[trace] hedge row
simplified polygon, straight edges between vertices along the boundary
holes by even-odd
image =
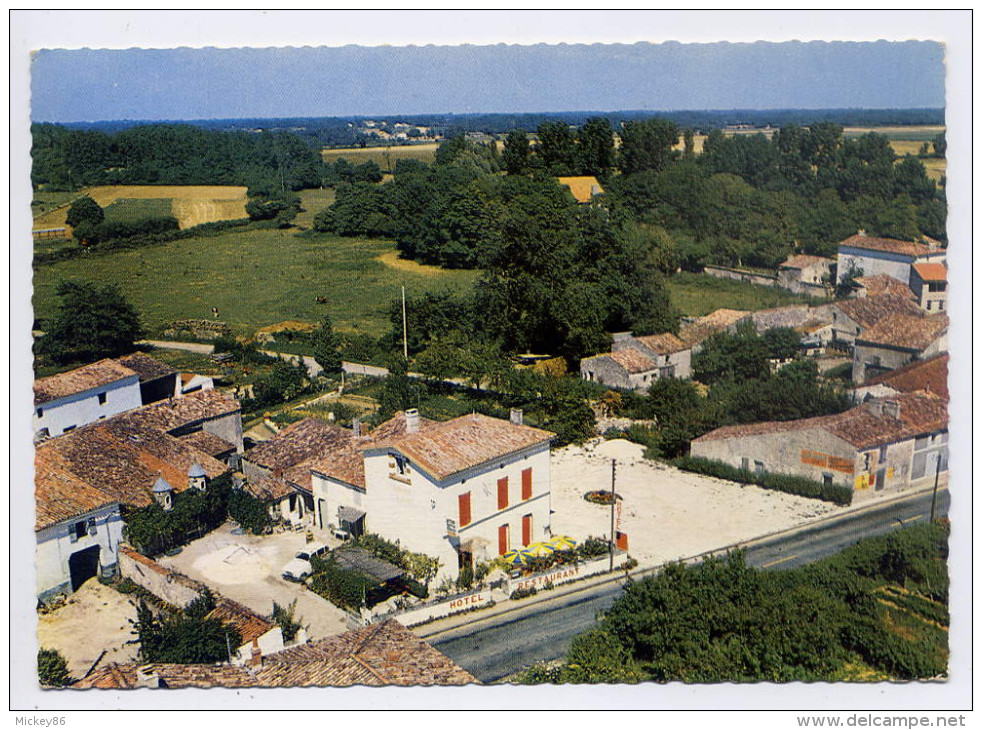
[[[708,475],[744,484],[753,484],[763,488],[811,498],[815,498],[845,506],[851,504],[853,493],[850,487],[839,485],[828,485],[802,477],[769,472],[757,473],[732,466],[720,461],[688,456],[684,456],[673,460],[672,464],[682,470]]]

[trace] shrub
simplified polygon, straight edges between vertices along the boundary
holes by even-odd
[[[517,600],[536,595],[539,591],[533,586],[528,588],[519,588],[512,592],[509,599]]]
[[[272,619],[281,629],[284,641],[292,641],[303,626],[302,619],[295,618],[295,612],[297,600],[295,599],[285,607],[273,601]]]
[[[43,648],[38,651],[37,657],[38,669],[38,678],[41,685],[49,687],[62,687],[70,685],[73,680],[68,671],[66,659],[58,651]]]
[[[720,461],[688,456],[682,456],[672,461],[673,465],[682,470],[703,474],[744,484],[753,484],[763,488],[801,496],[820,499],[844,506],[852,503],[852,489],[842,485],[828,485],[803,477],[767,472],[757,473],[731,466]]]
[[[231,492],[228,501],[228,515],[242,527],[257,535],[262,535],[271,524],[271,519],[265,503],[244,491],[236,489]]]
[[[189,603],[184,609],[184,613],[186,617],[194,619],[204,619],[215,607],[216,603],[214,595],[209,589],[205,588],[203,593]]]
[[[367,593],[379,585],[377,581],[358,572],[343,569],[331,558],[324,560],[314,557],[311,562],[314,573],[309,584],[310,589],[340,607],[356,611],[365,603]]]
[[[223,523],[228,516],[227,505],[230,491],[226,481],[215,479],[209,485],[205,494],[192,489],[173,495],[173,510],[165,511],[157,502],[129,513],[125,529],[126,539],[140,552],[151,557],[164,553],[202,535]]]

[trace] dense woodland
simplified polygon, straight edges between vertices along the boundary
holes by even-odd
[[[656,575],[628,583],[624,593],[590,631],[575,637],[563,663],[554,667],[535,666],[517,679],[524,683],[563,682],[716,682],[867,681],[927,679],[946,675],[948,659],[948,622],[947,526],[938,523],[907,527],[886,537],[866,539],[830,558],[792,570],[763,571],[747,565],[742,553],[710,558],[697,565],[671,564]]]

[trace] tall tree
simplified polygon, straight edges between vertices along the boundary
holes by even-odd
[[[604,117],[596,117],[587,120],[585,124],[579,130],[577,148],[580,172],[586,175],[605,176],[610,172],[615,163],[615,153],[613,132],[608,119]]]
[[[70,226],[75,227],[83,223],[89,223],[95,225],[102,223],[105,218],[104,210],[89,195],[85,195],[72,202],[68,210],[66,218],[66,223]]]
[[[341,372],[342,364],[339,349],[340,344],[337,335],[334,331],[330,317],[325,315],[318,330],[314,333],[313,340],[314,348],[313,355],[316,362],[328,373],[336,373]]]
[[[648,170],[658,171],[665,168],[675,156],[674,147],[678,142],[679,132],[677,125],[672,120],[656,119],[630,121],[623,124],[621,131],[621,169],[624,174],[632,174]]]
[[[530,147],[528,137],[525,131],[517,129],[510,131],[505,140],[502,155],[502,162],[508,175],[524,174],[527,170],[529,162]]]
[[[61,300],[59,310],[47,328],[45,336],[40,340],[39,351],[57,363],[89,362],[106,357],[113,357],[132,352],[135,343],[144,333],[138,313],[113,283],[99,286],[92,283],[79,281],[63,281],[56,290]]]
[[[575,174],[577,167],[575,139],[567,123],[560,121],[554,122],[545,122],[539,125],[537,129],[538,142],[537,151],[547,169],[552,174],[561,176]]]

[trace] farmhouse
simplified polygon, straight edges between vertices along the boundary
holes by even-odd
[[[779,265],[777,275],[777,285],[794,293],[815,296],[828,296],[831,284],[832,268],[835,264],[834,260],[822,257],[800,254],[790,256],[786,261]]]
[[[550,531],[549,446],[554,434],[523,425],[520,411],[514,412],[511,422],[474,414],[439,423],[424,420],[412,409],[381,425],[371,436],[321,460],[312,465],[314,492],[319,515],[318,524],[327,527],[370,531],[410,549],[442,560],[439,577],[457,577],[461,568],[545,538]]]
[[[917,360],[905,366],[871,378],[853,390],[854,397],[858,402],[870,397],[888,397],[893,395],[921,390],[932,393],[947,401],[949,397],[948,386],[948,360],[950,356],[946,353],[922,360]]]
[[[357,685],[374,686],[439,686],[477,683],[477,679],[393,619],[288,649],[269,656],[254,654],[248,665],[108,664],[92,672],[71,687],[78,689],[189,688],[227,687],[232,688],[267,687],[321,686],[344,687]]]
[[[583,204],[590,203],[595,197],[605,193],[595,176],[570,176],[558,178],[559,183],[569,189],[578,203]]]
[[[67,372],[36,380],[34,384],[34,407],[33,423],[36,440],[60,435],[82,426],[141,406],[140,378],[137,372],[111,359],[105,359]]]
[[[947,269],[945,265],[938,263],[916,263],[911,268],[910,280],[909,285],[920,306],[928,312],[940,312],[946,310],[947,294]]]
[[[581,361],[581,378],[616,388],[644,391],[656,380],[663,377],[688,378],[691,374],[691,349],[675,335],[668,333],[635,337],[629,333],[619,333],[614,335],[612,352],[585,358]]]
[[[934,394],[918,391],[870,401],[839,414],[785,422],[768,422],[719,428],[691,441],[692,456],[721,461],[741,469],[797,475],[825,483],[847,486],[854,490],[854,499],[861,499],[880,492],[897,492],[927,485],[934,479],[935,472],[947,472],[947,402]]]
[[[912,265],[920,263],[935,263],[944,264],[946,260],[946,252],[939,242],[925,237],[923,242],[902,241],[891,239],[868,236],[862,230],[858,234],[846,239],[838,244],[837,268],[837,282],[845,282],[859,269],[864,276],[887,275],[905,283],[910,281],[911,269]]]
[[[855,296],[861,298],[869,296],[878,296],[884,294],[889,294],[915,300],[915,296],[908,285],[891,276],[885,275],[877,275],[873,276],[864,276],[855,278],[853,284],[853,291]]]
[[[889,371],[902,367],[914,361],[927,359],[947,351],[948,316],[943,314],[925,317],[903,314],[893,314],[883,318],[856,338],[854,349],[853,382],[860,383]]]

